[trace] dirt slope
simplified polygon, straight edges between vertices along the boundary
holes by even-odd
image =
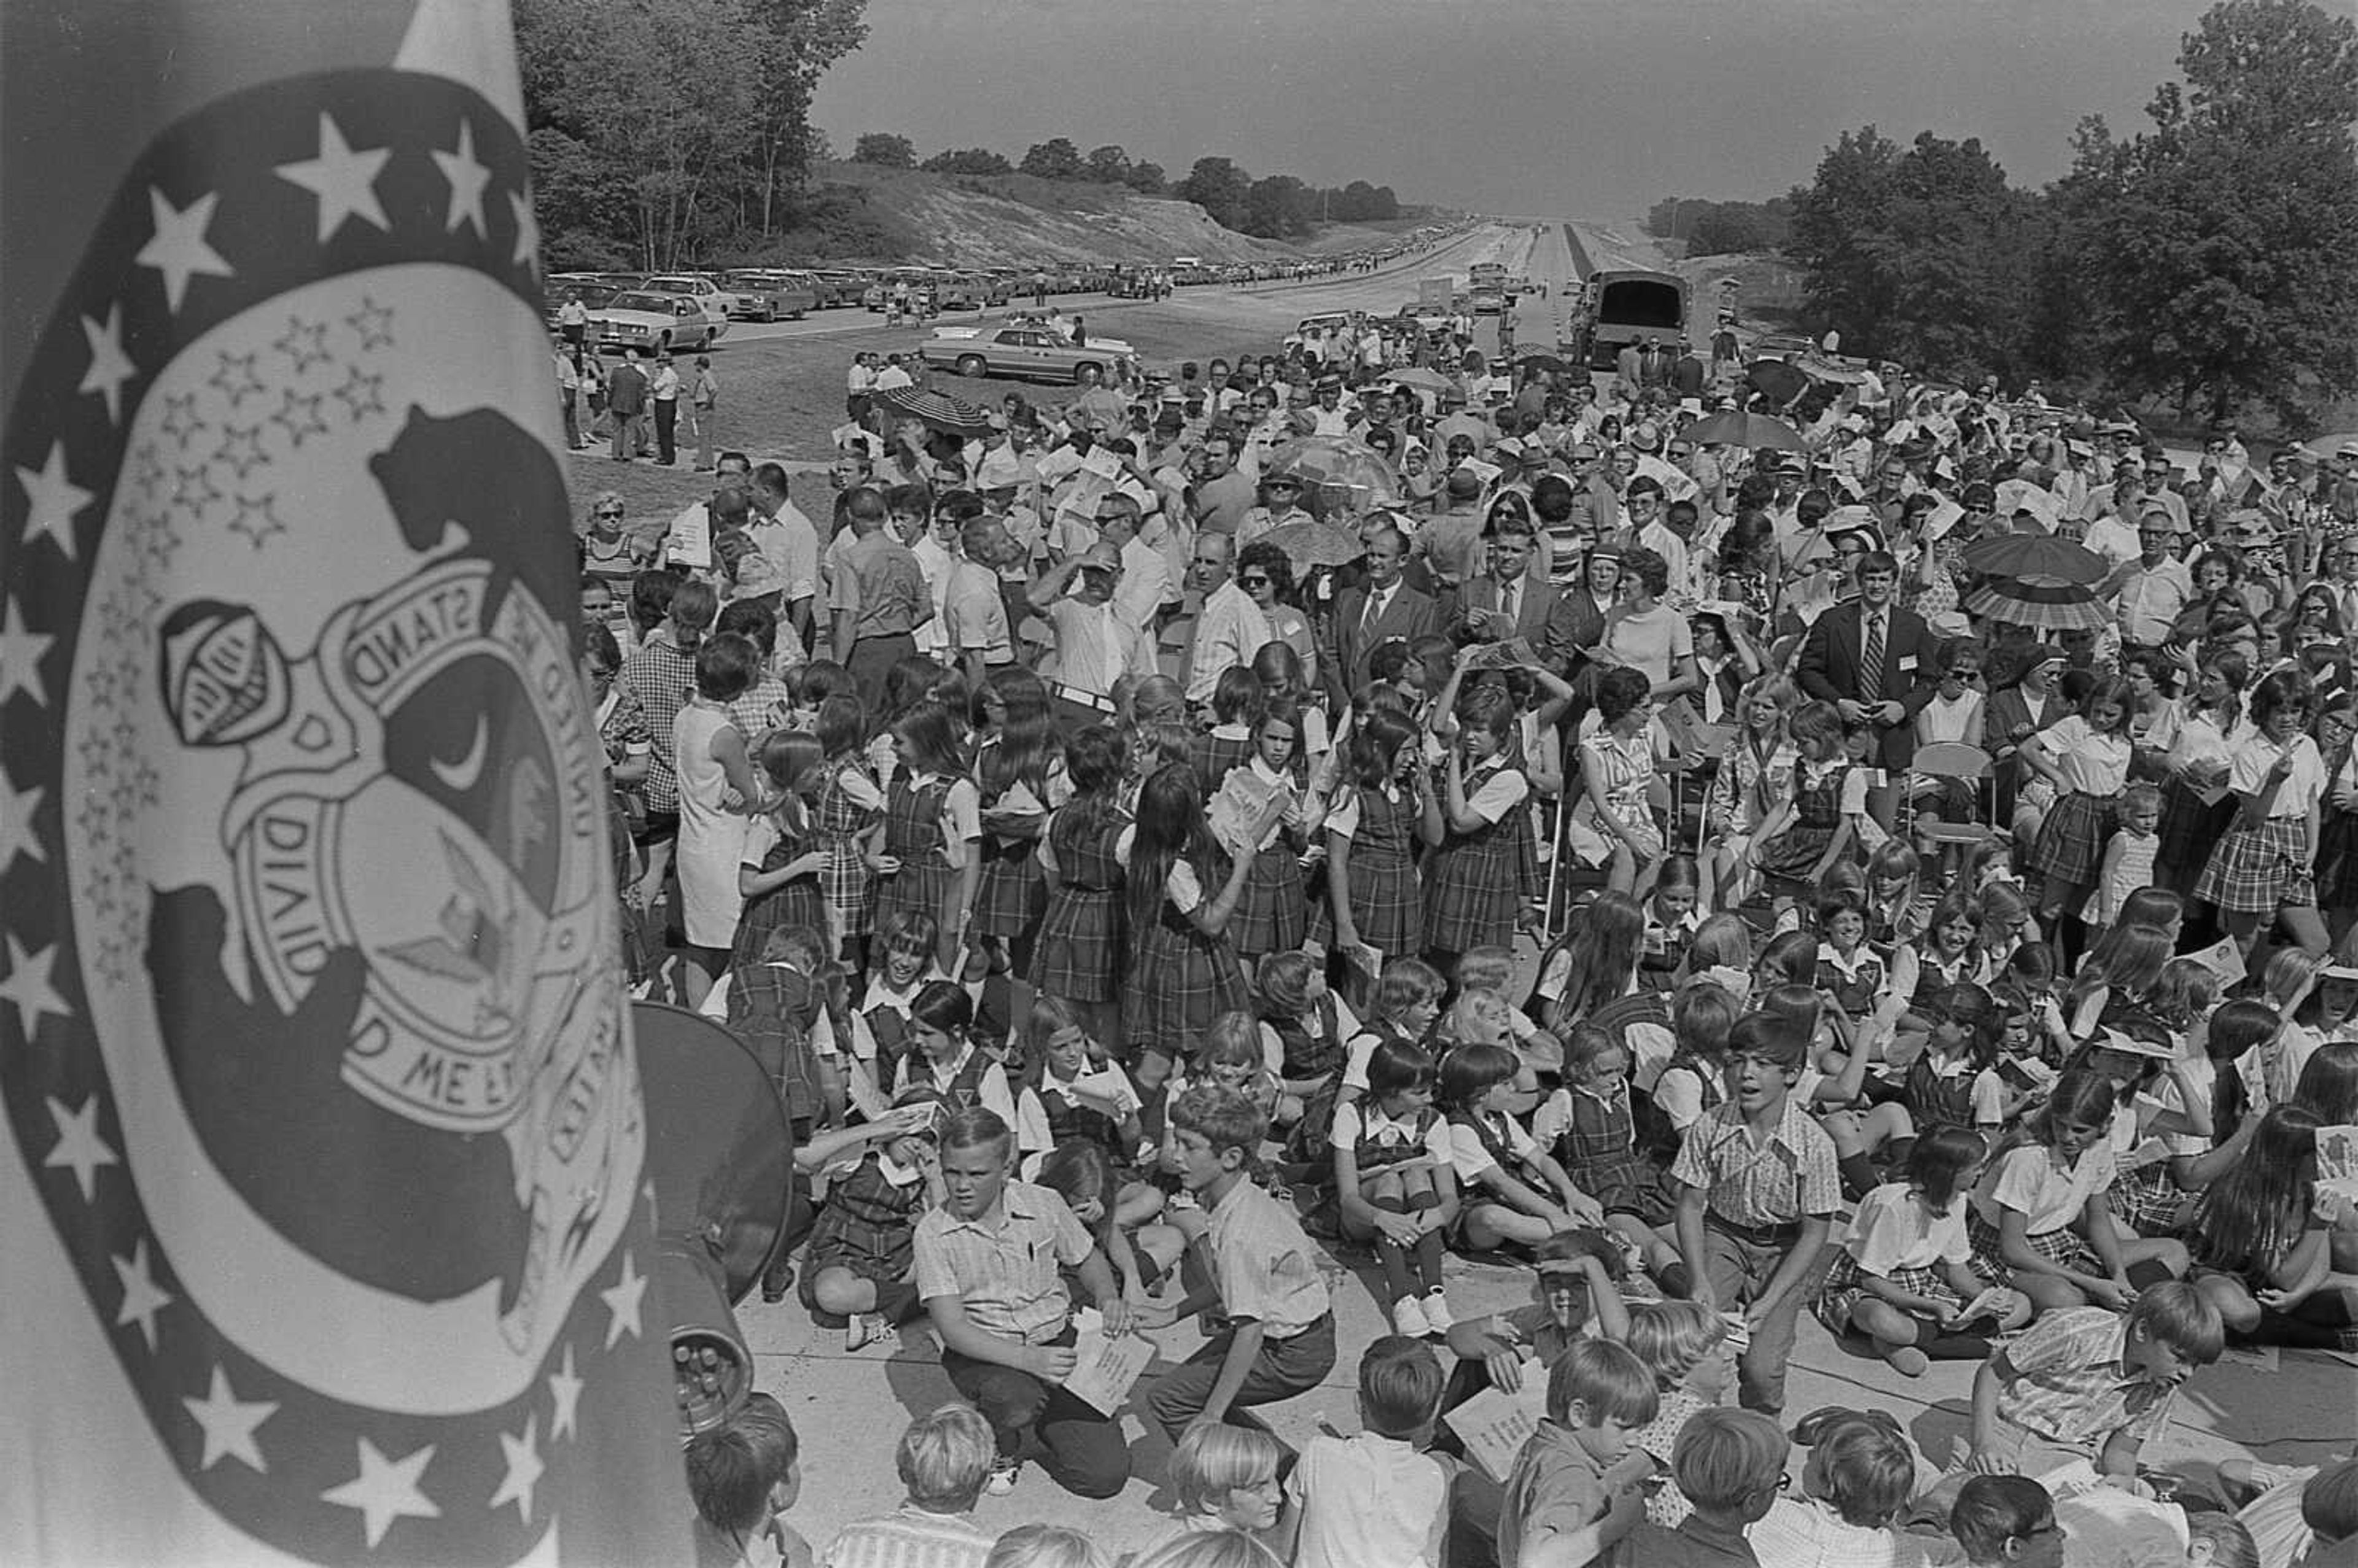
[[[969,265],[1015,265],[1039,258],[1168,263],[1177,255],[1195,255],[1209,261],[1244,261],[1292,255],[1294,252],[1220,228],[1199,206],[1180,200],[1142,197],[1120,188],[1042,180],[1021,175],[999,177],[943,176],[844,163],[817,165],[813,173],[818,184],[856,190],[864,214],[892,233],[907,236],[912,250],[902,259]]]

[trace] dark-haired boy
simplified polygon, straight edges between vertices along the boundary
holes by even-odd
[[[1621,1562],[1649,1568],[1758,1568],[1758,1560],[1747,1539],[1746,1529],[1765,1518],[1783,1488],[1790,1449],[1784,1432],[1773,1419],[1754,1411],[1713,1406],[1694,1414],[1680,1431],[1671,1456],[1672,1477],[1693,1510],[1675,1530],[1641,1522],[1622,1546]]]
[[[1275,1402],[1314,1389],[1333,1368],[1337,1352],[1329,1294],[1313,1249],[1293,1210],[1249,1179],[1247,1171],[1267,1135],[1267,1117],[1252,1101],[1231,1090],[1206,1084],[1186,1089],[1169,1109],[1183,1185],[1199,1201],[1208,1219],[1205,1240],[1211,1278],[1175,1304],[1144,1306],[1135,1315],[1141,1327],[1158,1328],[1217,1305],[1230,1325],[1181,1366],[1163,1375],[1147,1400],[1149,1411],[1174,1444],[1197,1421],[1237,1422],[1246,1408]]]
[[[1744,1407],[1775,1414],[1782,1408],[1786,1364],[1810,1277],[1841,1200],[1836,1152],[1831,1138],[1790,1096],[1802,1067],[1806,1044],[1797,1033],[1755,1013],[1740,1019],[1730,1033],[1725,1076],[1729,1098],[1690,1125],[1671,1173],[1684,1188],[1674,1220],[1679,1251],[1693,1283],[1693,1299],[1717,1309],[1742,1308],[1750,1342],[1739,1357],[1739,1398]]]

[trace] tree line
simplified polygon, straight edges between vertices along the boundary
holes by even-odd
[[[1804,326],[1840,331],[1845,351],[1885,357],[1968,385],[1994,374],[2016,385],[2031,377],[2106,403],[2162,405],[2216,424],[2258,411],[2295,437],[2313,431],[2358,390],[2358,23],[2302,0],[2222,0],[2181,40],[2179,80],[2157,88],[2142,131],[2124,137],[2093,116],[2074,131],[2070,172],[2039,190],[2017,187],[1977,139],[1950,140],[1925,131],[1903,146],[1869,126],[1844,134],[1821,158],[1811,184],[1790,193],[1784,252],[1803,271]]]
[[[1341,187],[1320,188],[1286,174],[1255,177],[1226,157],[1198,157],[1187,176],[1171,183],[1160,164],[1132,159],[1120,145],[1104,145],[1083,154],[1072,139],[1058,136],[1032,146],[1012,164],[1002,153],[980,147],[945,149],[920,161],[909,137],[874,131],[856,138],[851,161],[876,166],[964,176],[1027,175],[1044,179],[1122,186],[1144,195],[1174,197],[1199,204],[1223,227],[1260,237],[1283,239],[1308,235],[1321,223],[1385,221],[1401,217],[1401,205],[1392,188],[1357,179]]]

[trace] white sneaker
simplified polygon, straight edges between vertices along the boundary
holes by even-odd
[[[1391,1317],[1395,1332],[1403,1336],[1421,1339],[1428,1336],[1433,1331],[1419,1298],[1412,1297],[1400,1298],[1391,1307]]]
[[[985,1484],[985,1492],[992,1496],[1007,1496],[1014,1490],[1021,1469],[1021,1461],[1001,1458],[995,1461]]]
[[[1431,1333],[1434,1335],[1444,1335],[1454,1326],[1454,1319],[1443,1292],[1435,1291],[1425,1296],[1422,1304],[1422,1315]]]

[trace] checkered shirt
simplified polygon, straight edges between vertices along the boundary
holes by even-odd
[[[1037,1345],[1055,1339],[1067,1325],[1071,1306],[1060,1270],[1080,1264],[1091,1254],[1092,1240],[1061,1197],[1048,1189],[1011,1179],[1006,1184],[997,1219],[963,1220],[943,1208],[931,1209],[919,1220],[914,1238],[915,1281],[920,1300],[960,1296],[968,1320],[997,1337]]]
[[[2155,1434],[2168,1422],[2173,1391],[2129,1374],[2125,1365],[2127,1334],[2124,1316],[2105,1308],[2091,1306],[2049,1313],[2001,1352],[1998,1412],[2005,1421],[2059,1444],[2100,1444],[2115,1433],[2126,1429],[2142,1443]]]
[[[1709,1211],[1733,1225],[1759,1227],[1793,1224],[1807,1217],[1833,1215],[1840,1207],[1841,1195],[1835,1152],[1829,1135],[1789,1097],[1779,1123],[1765,1141],[1756,1144],[1736,1106],[1725,1103],[1705,1112],[1688,1130],[1671,1170],[1673,1177],[1688,1185],[1707,1189]]]

